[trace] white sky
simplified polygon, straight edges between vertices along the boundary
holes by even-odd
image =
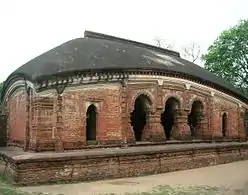
[[[174,47],[179,48],[192,42],[199,44],[203,53],[205,53],[208,47],[216,38],[220,32],[235,24],[241,19],[248,18],[248,0],[121,0],[21,0],[0,0],[0,81],[6,79],[9,74],[24,63],[50,49],[62,43],[74,38],[83,37],[85,29],[143,42],[155,45],[154,38],[159,37],[174,45]]]

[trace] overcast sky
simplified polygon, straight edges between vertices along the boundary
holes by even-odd
[[[154,38],[160,37],[170,44],[173,44],[175,48],[179,48],[192,42],[199,44],[203,53],[207,50],[208,46],[216,39],[220,32],[235,24],[241,19],[248,18],[248,0],[121,0],[27,0],[0,0],[0,54],[1,60],[0,81],[6,79],[9,74],[24,63],[50,49],[62,43],[74,38],[82,37],[86,29],[143,42],[155,45]]]

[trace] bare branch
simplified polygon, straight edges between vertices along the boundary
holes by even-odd
[[[163,39],[159,38],[155,38],[154,40],[157,47],[168,49],[173,49],[173,48],[172,44],[165,43],[165,41]]]
[[[194,62],[198,59],[200,58],[200,46],[194,43],[192,43],[182,49],[183,51],[183,56],[190,61]]]

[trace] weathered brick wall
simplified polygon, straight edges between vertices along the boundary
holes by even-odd
[[[86,146],[86,115],[87,109],[92,103],[97,109],[97,141],[99,145],[126,142],[131,143],[135,141],[133,129],[130,123],[131,112],[133,111],[136,98],[140,95],[145,95],[149,100],[151,104],[149,119],[149,123],[144,130],[144,141],[159,141],[166,140],[160,118],[165,106],[167,100],[171,97],[176,98],[180,104],[179,109],[182,115],[186,118],[190,112],[194,101],[198,101],[202,102],[203,108],[202,130],[201,134],[203,139],[222,138],[222,115],[225,111],[228,121],[228,128],[227,137],[232,138],[237,138],[244,137],[243,128],[243,116],[244,108],[234,99],[223,98],[222,95],[214,95],[210,88],[191,84],[187,86],[184,81],[180,81],[175,78],[168,78],[159,84],[157,78],[135,77],[126,83],[125,86],[120,83],[96,84],[86,84],[75,87],[66,87],[62,94],[62,106],[61,111],[58,111],[58,95],[55,89],[36,93],[28,99],[24,90],[17,93],[8,100],[8,109],[9,143],[12,144],[23,146],[23,143],[28,143],[30,149],[38,151],[45,150],[54,150],[59,143],[63,149],[79,149]],[[179,128],[188,129],[187,121]],[[25,132],[28,132],[27,137],[28,141],[25,142]],[[29,117],[29,121],[27,124],[27,117]],[[30,105],[27,108],[27,101]],[[134,79],[143,79],[142,81]]]
[[[152,117],[159,122],[156,126],[149,126],[144,130],[148,137],[152,137],[152,141],[158,141],[165,136],[162,129],[161,131],[160,117],[165,107],[166,101],[171,97],[176,98],[180,104],[180,109],[187,117],[191,110],[192,105],[194,101],[201,101],[203,105],[203,114],[206,121],[206,130],[201,133],[205,135],[204,139],[218,138],[222,138],[222,115],[225,111],[228,116],[228,137],[232,138],[236,138],[240,135],[239,130],[243,124],[240,124],[240,111],[238,104],[227,99],[225,101],[220,98],[211,96],[209,92],[192,87],[186,90],[184,85],[167,84],[162,87],[155,83],[150,83],[138,84],[128,84],[125,88],[125,92],[123,92],[123,88],[120,84],[88,85],[66,88],[62,96],[62,121],[61,138],[64,149],[78,149],[86,146],[86,115],[87,109],[92,103],[97,109],[97,140],[99,144],[105,144],[120,143],[126,141],[130,143],[134,142],[134,133],[130,121],[131,112],[133,111],[136,98],[142,94],[146,96],[150,100],[151,104]],[[33,125],[31,130],[38,138],[31,141],[31,145],[33,145],[40,150],[54,150],[54,145],[56,141],[57,123],[57,95],[55,91],[45,93],[37,94],[32,107]],[[126,93],[125,98],[122,94]],[[125,113],[126,117],[122,117]]]
[[[233,103],[229,101],[219,97],[214,97],[214,110],[212,114],[214,115],[213,120],[214,125],[213,130],[213,134],[217,137],[223,137],[222,132],[222,117],[225,112],[227,115],[227,131],[226,136],[232,138],[236,138],[238,137],[239,127],[239,109],[238,104]]]
[[[54,148],[54,139],[55,139],[54,135],[55,131],[54,127],[56,127],[55,115],[56,113],[54,107],[55,102],[53,97],[34,97],[32,101],[32,118],[29,120],[32,120],[31,125],[32,123],[32,127],[30,130],[30,147],[29,149],[38,151],[47,150],[53,150]]]
[[[23,90],[22,90],[13,95],[8,101],[8,106],[7,104],[8,110],[8,141],[9,145],[24,146],[25,135],[26,131],[26,116],[27,118],[26,111],[26,92]]]
[[[248,149],[247,145],[236,144],[223,145],[216,146],[212,144],[208,146],[202,147],[194,145],[193,147],[180,148],[172,150],[159,148],[150,150],[149,148],[135,151],[119,149],[117,152],[111,154],[103,150],[101,153],[95,154],[75,154],[72,156],[57,156],[52,158],[48,157],[48,158],[43,157],[38,159],[33,158],[25,160],[24,158],[11,161],[9,167],[12,167],[8,173],[16,184],[33,184],[60,181],[67,181],[84,180],[82,181],[125,177],[140,176],[150,174],[164,173],[174,171],[190,169],[227,163],[240,160],[247,159],[248,155]]]
[[[64,145],[65,149],[80,147],[79,148],[86,144],[86,115],[87,109],[92,103],[97,109],[97,141],[101,144],[116,143],[120,143],[122,139],[121,117],[120,100],[120,91],[121,87],[120,84],[110,84],[108,85],[92,85],[84,87],[70,88],[66,89],[63,94],[63,129],[62,138]]]

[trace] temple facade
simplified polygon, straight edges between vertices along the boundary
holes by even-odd
[[[145,44],[98,33],[86,31],[85,37],[69,41],[43,54],[28,62],[12,73],[5,82],[2,96],[2,100],[7,118],[6,128],[2,128],[2,135],[6,136],[7,146],[17,146],[22,148],[26,151],[60,151],[97,147],[120,146],[145,142],[154,142],[165,143],[171,140],[181,141],[186,140],[246,140],[245,117],[248,99],[231,85],[204,69],[181,58],[179,53]]]

